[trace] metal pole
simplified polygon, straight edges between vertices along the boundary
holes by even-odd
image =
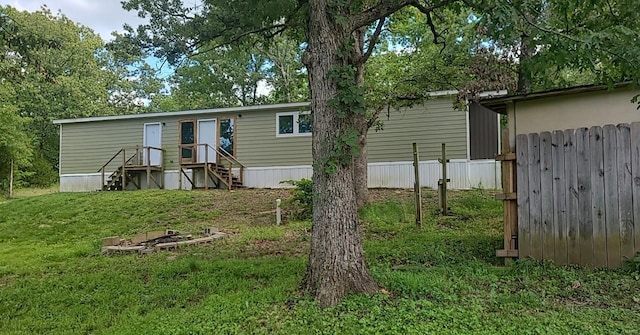
[[[414,185],[415,207],[415,215],[416,225],[421,228],[422,220],[421,195],[420,181],[419,170],[419,154],[418,150],[417,143],[413,142],[413,155],[414,163],[413,161],[414,169]]]
[[[281,208],[281,199],[276,199],[276,224],[279,225],[282,223]]]
[[[439,180],[440,206],[440,211],[442,215],[448,215],[447,194],[447,183],[451,180],[447,178],[447,164],[449,161],[446,157],[446,144],[442,142],[442,158],[437,160],[442,164],[442,179]]]

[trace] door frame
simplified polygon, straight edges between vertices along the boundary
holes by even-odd
[[[162,123],[160,122],[151,122],[147,123],[143,123],[143,141],[142,145],[143,147],[148,146],[144,143],[146,143],[147,135],[147,126],[150,125],[158,125],[159,127],[159,134],[160,144],[159,148],[162,148]],[[146,164],[146,159],[145,155],[147,151],[143,149],[143,162],[145,166]],[[161,161],[159,165],[160,165],[164,164]],[[149,154],[151,155],[151,150],[149,150]],[[151,157],[149,161],[151,164]],[[162,157],[162,155],[159,156]]]

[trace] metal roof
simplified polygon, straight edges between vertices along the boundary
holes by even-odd
[[[480,99],[480,103],[484,106],[489,108],[496,107],[501,107],[508,103],[520,101],[526,101],[545,98],[568,95],[591,92],[631,86],[632,82],[625,82],[623,83],[619,83],[612,86],[604,85],[589,85],[577,86],[566,88],[549,90],[545,91],[510,95],[501,97]]]
[[[135,114],[93,117],[69,119],[61,119],[52,121],[55,124],[81,123],[103,121],[120,120],[135,119],[161,117],[182,116],[203,114],[226,113],[279,110],[289,110],[299,108],[310,107],[310,102],[300,102],[298,103],[290,103],[267,105],[263,105],[236,107],[196,110],[152,113]]]

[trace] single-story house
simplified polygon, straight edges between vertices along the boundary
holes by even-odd
[[[508,116],[509,141],[507,150],[500,157],[506,164],[505,176],[510,175],[504,184],[505,216],[505,249],[497,251],[500,256],[552,260],[561,265],[576,264],[593,267],[619,267],[625,258],[632,258],[640,249],[640,111],[634,97],[640,95],[640,90],[627,83],[611,86],[585,86],[485,99],[480,102],[483,106]],[[509,214],[511,208],[517,213]]]
[[[55,120],[60,129],[60,145],[59,170],[61,191],[85,191],[130,188],[165,188],[169,189],[242,185],[246,187],[267,188],[283,187],[282,181],[312,177],[311,131],[308,102],[157,113]],[[384,188],[408,188],[413,186],[412,143],[417,141],[420,151],[421,185],[436,188],[441,168],[437,160],[441,155],[441,143],[446,143],[447,156],[450,160],[449,167],[450,188],[461,189],[475,187],[500,188],[499,170],[493,158],[498,150],[499,119],[496,114],[477,104],[471,104],[467,110],[458,110],[453,107],[453,91],[431,93],[433,97],[425,103],[398,111],[391,110],[380,117],[384,124],[383,130],[370,129],[368,142],[369,174],[369,186]]]

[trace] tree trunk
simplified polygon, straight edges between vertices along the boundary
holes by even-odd
[[[303,59],[308,70],[311,93],[311,107],[314,125],[312,147],[314,162],[313,178],[314,182],[313,219],[311,250],[303,287],[315,296],[320,305],[324,307],[337,304],[347,293],[373,293],[377,291],[377,286],[368,269],[365,262],[358,222],[356,196],[354,181],[355,166],[353,157],[346,163],[338,163],[334,171],[328,171],[328,162],[332,159],[335,146],[335,140],[355,127],[354,120],[350,117],[338,117],[336,108],[328,102],[338,94],[336,83],[329,79],[331,71],[348,63],[348,56],[343,55],[337,51],[349,40],[351,34],[340,29],[335,19],[330,16],[326,0],[309,2],[310,10],[307,32],[309,47]]]
[[[528,67],[533,53],[531,49],[531,38],[529,34],[523,33],[520,38],[521,45],[520,46],[520,54],[517,75],[517,84],[516,93],[526,93],[530,92],[531,88],[531,75],[530,71]]]
[[[11,159],[10,166],[9,188],[9,194],[8,198],[10,199],[13,198],[14,179],[14,159]]]
[[[359,139],[359,154],[354,159],[354,188],[356,195],[357,206],[358,210],[362,209],[369,201],[368,178],[368,148],[367,139],[368,127],[365,126],[361,131]]]
[[[368,145],[367,140],[369,125],[369,121],[366,114],[354,115],[356,127],[359,133],[359,138],[358,142],[359,148],[359,154],[355,157],[354,164],[354,178],[357,206],[358,210],[362,209],[369,201],[368,182]],[[354,39],[357,45],[353,49],[355,54],[352,59],[359,59],[364,55],[365,29],[361,28],[354,32]],[[360,86],[364,86],[364,82],[365,62],[358,62],[356,70],[356,85]]]

